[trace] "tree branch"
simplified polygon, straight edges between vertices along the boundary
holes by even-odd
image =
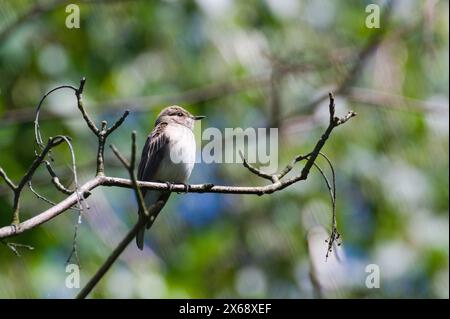
[[[164,205],[168,197],[161,196],[153,206],[147,209],[140,188],[169,192],[179,192],[210,193],[247,194],[263,195],[270,194],[283,189],[295,183],[306,179],[312,166],[316,166],[325,179],[332,198],[333,210],[333,218],[332,233],[330,238],[331,244],[339,237],[336,229],[335,206],[335,183],[334,171],[332,167],[333,179],[333,189],[323,172],[315,162],[324,145],[334,128],[345,123],[357,113],[351,111],[345,116],[340,118],[335,116],[335,106],[333,94],[329,93],[329,125],[311,152],[307,155],[298,155],[283,169],[279,173],[269,174],[249,164],[240,151],[244,166],[252,173],[262,178],[270,180],[271,184],[256,187],[240,186],[219,186],[211,184],[202,184],[192,185],[161,183],[137,181],[134,171],[136,159],[136,132],[132,133],[131,161],[126,160],[113,145],[111,147],[114,153],[128,171],[130,179],[104,176],[104,147],[107,137],[122,124],[129,113],[128,109],[109,129],[106,121],[101,121],[101,128],[97,127],[86,111],[83,103],[82,96],[86,80],[82,77],[78,89],[71,86],[60,86],[48,92],[41,100],[37,108],[35,123],[35,137],[37,143],[42,150],[17,186],[8,177],[4,171],[0,168],[0,175],[14,192],[14,209],[12,225],[0,228],[0,240],[17,235],[34,228],[52,219],[77,204],[80,209],[79,214],[79,223],[83,209],[82,202],[90,195],[92,190],[100,186],[112,186],[128,188],[133,188],[138,202],[139,207],[143,214],[139,216],[138,221],[114,250],[97,272],[81,291],[76,298],[83,298],[87,296],[109,269],[132,240],[143,227],[151,226]],[[49,138],[47,145],[43,146],[41,134],[39,128],[39,115],[41,107],[46,97],[53,92],[63,88],[71,88],[75,93],[78,108],[88,127],[98,137],[97,166],[96,177],[81,186],[78,185],[75,157],[71,143],[69,138],[61,135],[54,138]],[[31,179],[38,166],[45,163],[53,183],[58,190],[70,195],[64,200],[43,212],[21,223],[19,221],[19,201],[21,192],[25,184],[29,183],[32,191],[40,198],[52,203],[34,191],[31,185]],[[70,191],[59,183],[59,179],[49,163],[45,158],[51,149],[65,141],[69,146],[72,157],[72,166],[75,182],[75,191]],[[302,160],[307,160],[300,174],[289,179],[283,179],[292,169],[296,163]],[[76,247],[77,227],[76,225],[72,252],[69,261],[73,253],[77,256]]]
[[[86,79],[83,77],[80,82],[79,88],[77,89],[75,93],[77,100],[77,105],[86,123],[93,133],[97,136],[98,140],[97,162],[97,166],[96,175],[104,175],[104,148],[106,141],[107,137],[121,125],[129,114],[129,110],[126,110],[120,118],[109,128],[107,128],[107,121],[102,121],[101,129],[98,128],[85,109],[84,104],[82,97],[83,92]]]
[[[287,166],[279,173],[273,175],[280,179],[267,185],[254,187],[246,186],[233,186],[206,184],[194,184],[188,185],[189,192],[194,193],[213,193],[236,194],[251,194],[259,196],[279,191],[295,183],[307,178],[310,170],[326,141],[335,127],[343,124],[351,118],[355,116],[355,112],[351,111],[345,116],[341,118],[335,117],[335,108],[333,95],[329,93],[330,102],[329,107],[330,117],[330,121],[326,130],[314,147],[314,150],[307,155],[307,161],[300,174],[288,179],[281,179],[280,176],[283,177],[291,170],[293,165],[300,160],[305,158],[305,156],[298,156]],[[0,238],[4,238],[14,236],[36,227],[54,218],[77,203],[77,195],[73,193],[63,201],[41,213],[19,224],[15,227],[7,226],[0,228]],[[96,177],[79,187],[79,193],[85,198],[90,195],[90,191],[100,186],[131,188],[133,187],[133,180],[102,175],[97,175]],[[136,181],[137,186],[142,189],[176,192],[186,192],[186,185],[182,184],[171,184],[170,186],[164,183]]]
[[[138,221],[122,240],[107,259],[105,262],[91,279],[83,288],[76,297],[78,299],[84,299],[91,291],[114,263],[128,245],[136,236],[140,229],[146,225],[147,221],[146,219],[138,219]],[[160,210],[164,204],[164,201],[159,200],[147,212],[151,214],[156,211]]]
[[[239,150],[239,154],[243,162],[244,167],[245,167],[250,170],[249,171],[258,176],[271,181],[274,182],[278,181],[278,179],[273,179],[277,176],[269,174],[268,174],[257,168],[248,163],[247,159],[244,156],[241,150]]]
[[[62,185],[59,179],[59,178],[53,169],[49,161],[44,161],[44,163],[49,173],[52,178],[51,180],[56,189],[63,193],[67,195],[71,195],[74,191],[70,190]]]
[[[134,227],[129,231],[125,237],[113,251],[105,262],[91,279],[83,288],[76,297],[78,299],[83,299],[87,296],[106,273],[120,255],[142,228],[150,223],[149,228],[153,223],[156,216],[165,204],[165,200],[159,200],[148,209],[145,204],[143,195],[137,182],[135,171],[136,147],[136,132],[133,130],[132,136],[131,159],[129,163],[120,153],[115,146],[111,145],[111,147],[114,153],[127,170],[130,176],[132,186],[135,193],[139,208],[147,218],[139,218]]]
[[[0,175],[5,181],[9,188],[10,187],[14,192],[17,188],[17,187],[14,183],[7,175],[5,171],[1,168],[0,169]]]
[[[36,170],[53,147],[55,147],[65,141],[63,136],[57,136],[55,137],[50,137],[47,143],[43,149],[40,154],[38,154],[28,170],[19,182],[17,186],[10,180],[4,171],[0,167],[0,174],[3,178],[7,184],[13,191],[14,195],[13,208],[13,215],[11,224],[15,227],[20,224],[19,208],[20,210],[20,198],[22,191],[24,187],[31,179]]]
[[[69,89],[75,92],[78,107],[84,119],[88,126],[98,138],[97,167],[97,176],[104,176],[104,145],[108,136],[120,126],[129,114],[128,110],[109,128],[107,128],[107,123],[103,120],[101,130],[97,128],[84,108],[82,97],[86,79],[83,77],[78,88],[70,85],[65,85],[59,86],[47,92],[40,100],[36,110],[34,125],[35,131],[35,141],[41,150],[40,154],[36,153],[36,157],[28,170],[17,185],[10,179],[4,170],[0,168],[0,175],[14,194],[13,213],[11,225],[13,235],[19,230],[21,226],[19,213],[20,207],[20,196],[25,185],[29,184],[33,193],[40,198],[45,200],[50,203],[52,202],[38,194],[31,186],[31,180],[38,167],[44,162],[49,173],[52,178],[52,182],[58,190],[66,194],[72,194],[73,192],[64,187],[59,181],[58,177],[52,168],[49,161],[46,160],[46,156],[50,154],[52,148],[64,142],[68,144],[72,158],[72,166],[75,182],[75,194],[79,208],[82,209],[82,200],[78,188],[78,184],[76,172],[76,165],[74,152],[69,137],[63,135],[59,135],[55,137],[50,137],[46,145],[44,145],[39,125],[39,118],[41,109],[44,102],[47,97],[54,92],[61,89]],[[11,234],[10,229],[5,233]],[[59,208],[59,204],[54,206]]]
[[[21,256],[19,251],[18,248],[24,248],[30,250],[34,250],[34,247],[32,246],[18,243],[8,242],[4,240],[0,240],[0,243],[4,244],[6,246],[10,249],[11,249],[14,254],[19,257]]]

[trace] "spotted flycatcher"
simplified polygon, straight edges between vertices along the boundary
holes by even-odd
[[[196,145],[193,130],[195,121],[204,118],[204,116],[194,116],[180,106],[170,106],[161,111],[156,120],[154,129],[148,136],[142,152],[141,159],[138,170],[138,180],[145,181],[172,183],[185,183],[191,174],[195,161]],[[146,207],[149,207],[160,200],[166,203],[171,193],[166,191],[153,191],[143,190],[143,194]],[[139,249],[143,250],[145,228],[142,228],[136,236],[136,242]],[[139,210],[139,218],[145,218],[144,213]],[[150,220],[146,227],[150,227]]]

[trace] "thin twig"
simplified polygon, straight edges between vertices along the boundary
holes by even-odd
[[[129,231],[125,237],[114,250],[96,273],[75,298],[82,299],[86,297],[103,277],[112,265],[131,241],[135,238],[139,231],[146,226],[150,228],[154,221],[156,216],[165,204],[165,200],[158,200],[149,210],[145,205],[144,199],[141,191],[138,185],[134,171],[135,171],[136,147],[136,132],[132,131],[132,136],[131,158],[129,162],[122,156],[115,146],[111,145],[111,149],[124,166],[128,171],[130,176],[138,204],[139,208],[148,218],[138,218],[138,220],[134,227]]]
[[[328,243],[328,247],[326,257],[327,258],[332,251],[334,243],[337,242],[337,245],[340,246],[342,242],[340,241],[341,235],[338,231],[337,228],[336,204],[336,176],[334,168],[332,163],[330,159],[324,154],[322,152],[318,153],[326,160],[330,168],[332,175],[332,190],[331,194],[332,200],[332,221],[330,237],[325,241]],[[329,190],[330,188],[329,181],[327,183]]]
[[[51,94],[59,90],[64,89],[70,89],[76,92],[76,88],[70,85],[62,85],[52,89],[46,93],[44,95],[41,99],[36,109],[35,116],[34,124],[35,136],[35,140],[38,146],[42,149],[44,148],[41,132],[40,133],[39,119],[41,108],[46,98]]]
[[[62,185],[59,179],[59,178],[53,169],[50,163],[50,162],[45,160],[44,163],[49,173],[52,178],[51,180],[56,189],[63,193],[67,195],[71,195],[74,191],[67,188]]]
[[[79,87],[75,93],[77,100],[77,105],[86,123],[93,133],[97,136],[98,140],[97,161],[97,166],[96,175],[99,176],[104,175],[104,148],[106,141],[107,137],[119,127],[124,121],[129,114],[129,110],[126,110],[120,118],[109,128],[107,128],[107,121],[102,121],[101,129],[98,128],[85,109],[82,97],[86,80],[84,76],[80,81]]]
[[[274,182],[276,182],[276,180],[274,180],[274,175],[266,173],[248,163],[247,159],[244,156],[241,150],[239,150],[239,154],[243,162],[244,167],[245,167],[251,171],[252,173],[256,175]]]
[[[30,180],[28,183],[29,188],[31,191],[37,198],[42,200],[47,203],[51,205],[55,205],[57,204],[53,202],[45,197],[46,196],[41,195],[33,188],[32,183]]]
[[[18,243],[8,242],[4,240],[0,240],[0,243],[4,244],[6,246],[13,251],[14,254],[19,257],[21,256],[18,249],[16,248],[24,248],[30,250],[34,250],[34,247],[29,245],[23,244]]]
[[[76,264],[77,264],[79,268],[81,268],[81,264],[79,258],[77,246],[77,240],[79,224],[81,223],[81,213],[82,209],[79,210],[77,221],[74,228],[74,233],[72,241],[72,248],[70,253],[66,261],[66,264],[69,264],[72,259],[73,256],[75,256]]]
[[[85,201],[79,190],[78,178],[77,173],[75,154],[70,140],[66,138],[66,143],[68,144],[72,159],[72,168],[74,179],[75,189],[75,193],[77,198],[77,202],[79,210],[78,213],[78,217],[74,229],[74,233],[72,243],[72,248],[66,263],[70,262],[73,256],[75,256],[76,262],[80,268],[80,263],[77,248],[77,238],[79,226],[82,221],[82,214],[84,213],[84,209],[89,209],[89,205]]]
[[[25,185],[30,181],[36,170],[38,168],[52,148],[62,143],[64,140],[61,135],[54,138],[49,138],[48,142],[42,150],[40,154],[38,154],[28,170],[24,175],[16,187],[9,178],[8,180],[6,173],[3,172],[2,176],[10,187],[15,186],[12,189],[14,193],[12,225],[17,226],[20,222],[19,212],[20,200],[21,193]]]
[[[5,181],[9,188],[14,191],[18,188],[17,187],[14,183],[7,175],[5,171],[1,168],[0,169],[0,175]]]
[[[107,129],[105,135],[107,136],[117,129],[124,121],[129,114],[131,112],[128,110],[126,110],[123,114],[111,127]]]
[[[36,191],[32,185],[32,181],[29,181],[28,186],[31,191],[37,198],[42,200],[47,203],[51,205],[57,205],[56,203],[50,200],[44,196],[40,194]],[[80,209],[76,207],[72,207],[68,208],[74,210],[79,211]]]
[[[284,188],[296,182],[307,178],[311,166],[316,166],[324,177],[331,194],[333,207],[333,219],[335,215],[334,206],[335,208],[334,190],[332,190],[327,178],[321,169],[315,162],[325,142],[334,128],[346,122],[346,121],[357,114],[351,111],[345,116],[341,118],[335,116],[335,106],[333,94],[330,92],[329,114],[330,112],[329,126],[316,145],[313,151],[306,158],[303,156],[298,156],[280,173],[284,175],[290,171],[295,163],[303,159],[308,159],[300,175],[288,180],[279,180],[279,174],[269,175],[254,167],[249,164],[241,152],[240,155],[243,161],[245,167],[258,176],[271,180],[273,184],[261,187],[265,189],[259,195],[267,193],[271,193]],[[145,216],[154,218],[139,218],[137,223],[128,233],[97,272],[77,296],[77,298],[85,298],[101,279],[122,252],[128,245],[142,227],[145,227],[149,220],[153,223],[160,209],[153,208],[147,212],[139,185],[134,174],[135,158],[136,149],[135,140],[136,133],[132,132],[132,149],[130,162],[127,161],[113,145],[111,147],[114,153],[125,167],[128,171],[131,179],[131,184],[135,192],[140,209],[144,210]],[[236,190],[238,187],[222,187],[228,191]],[[174,191],[174,185],[166,185],[169,191]],[[217,186],[211,186],[208,191],[214,190]],[[185,189],[192,189],[191,186],[184,186]],[[246,188],[252,191],[256,188]],[[334,170],[333,172],[333,186],[334,184]],[[160,208],[165,204],[163,201]],[[336,233],[333,230],[332,235]]]
[[[314,162],[333,129],[344,122],[334,117],[334,100],[332,94],[330,94],[330,110],[333,116],[330,116],[331,121],[325,132],[316,144],[313,151],[309,153],[307,161],[300,174],[291,178],[281,180],[278,182],[262,186],[251,187],[247,186],[227,186],[208,184],[187,185],[190,193],[215,193],[238,194],[248,194],[261,195],[270,194],[285,188],[308,177],[309,171]],[[50,220],[77,203],[77,198],[76,194],[72,194],[57,205],[31,218],[15,227],[7,226],[0,228],[0,238],[10,237],[24,232]],[[132,180],[102,175],[104,176],[98,176],[79,187],[79,191],[84,196],[94,189],[102,185],[119,187],[132,188],[133,184]],[[137,185],[141,188],[151,190],[156,190],[174,192],[185,192],[187,186],[183,184],[173,184],[169,187],[166,183],[147,182],[137,181]],[[357,114],[353,112],[350,112],[345,118],[351,118]]]
[[[311,154],[310,152],[309,154],[305,155],[298,155],[292,160],[290,164],[289,164],[281,171],[280,171],[277,176],[279,180],[280,179],[282,178],[292,170],[295,165],[295,164],[308,158]]]
[[[82,289],[76,297],[78,299],[84,299],[88,295],[110,268],[132,240],[136,237],[137,233],[149,222],[145,219],[140,218],[134,226],[127,234],[113,251],[104,263],[96,273],[90,280]],[[147,212],[151,214],[156,211],[160,210],[160,208],[164,205],[164,201],[159,200]]]
[[[85,76],[80,80],[80,84],[78,89],[76,89],[75,93],[77,100],[77,105],[86,123],[93,133],[98,136],[99,130],[84,108],[84,105],[82,97],[86,80]]]
[[[145,206],[143,195],[140,188],[165,190],[169,192],[179,192],[188,189],[192,192],[203,193],[207,192],[216,193],[251,194],[263,195],[272,193],[283,189],[299,181],[306,179],[312,166],[317,167],[326,180],[329,189],[331,187],[325,175],[315,161],[326,141],[334,128],[344,123],[357,114],[351,111],[345,116],[341,118],[335,116],[335,107],[333,94],[329,94],[329,108],[330,118],[328,127],[311,152],[306,156],[299,155],[279,173],[270,175],[250,165],[240,151],[245,167],[258,176],[271,180],[271,184],[257,187],[217,186],[210,184],[191,185],[144,182],[138,182],[134,173],[136,157],[136,133],[132,132],[131,161],[127,161],[114,146],[110,146],[114,153],[129,172],[130,180],[104,176],[104,147],[107,136],[120,126],[128,115],[128,110],[108,129],[106,121],[102,121],[100,130],[94,123],[84,108],[82,97],[86,78],[82,78],[78,89],[74,89],[78,107],[87,125],[98,138],[97,167],[97,173],[94,179],[81,186],[78,185],[75,156],[72,145],[69,138],[61,135],[50,139],[44,148],[39,128],[39,113],[44,97],[39,104],[35,122],[35,130],[36,140],[42,151],[37,157],[28,171],[16,187],[4,172],[0,171],[1,175],[6,182],[14,191],[15,199],[13,219],[14,227],[9,226],[0,228],[0,239],[16,235],[43,223],[53,218],[77,203],[80,209],[77,224],[75,228],[72,250],[67,262],[75,255],[79,264],[76,245],[77,233],[83,210],[83,199],[89,195],[91,190],[101,185],[108,186],[130,187],[134,189],[140,210],[145,213],[139,217],[137,222],[83,289],[77,297],[82,298],[86,297],[117,259],[130,242],[144,226],[150,227],[167,200],[162,197],[149,209]],[[72,167],[75,183],[75,191],[65,200],[55,205],[46,211],[24,222],[19,224],[18,211],[20,193],[25,183],[29,182],[38,166],[44,161],[55,185],[59,185],[57,177],[50,164],[45,161],[45,156],[50,152],[51,148],[65,141],[69,147],[72,158]],[[295,164],[303,159],[307,160],[300,174],[288,179],[281,179],[292,169]],[[335,202],[335,178],[333,170],[333,190],[330,191],[334,208]],[[333,208],[333,225],[335,225],[335,212]],[[63,187],[57,186],[58,189],[68,191]]]

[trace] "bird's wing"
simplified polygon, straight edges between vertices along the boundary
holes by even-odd
[[[156,126],[148,136],[142,152],[141,159],[138,169],[138,180],[148,181],[152,181],[163,158],[169,139],[165,133],[164,135],[164,129],[169,124],[162,122]]]
[[[161,122],[154,128],[147,138],[142,153],[138,169],[138,180],[145,181],[152,181],[164,156],[168,145],[169,139],[164,132],[166,127],[168,124],[164,122]],[[166,194],[162,194],[155,193],[155,199],[146,196],[146,190],[141,190],[145,200],[145,205],[150,205],[160,197],[166,201],[170,193]],[[136,242],[139,249],[143,250],[145,228],[142,228],[136,236]],[[137,215],[142,216],[142,212],[139,210]],[[151,225],[149,220],[149,225]]]

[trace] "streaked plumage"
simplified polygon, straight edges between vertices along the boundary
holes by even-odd
[[[195,120],[203,118],[194,116],[179,106],[171,106],[164,109],[159,115],[155,123],[155,127],[149,135],[144,146],[141,157],[138,170],[138,180],[177,183],[185,183],[189,177],[194,166],[196,146],[193,130]],[[146,206],[149,207],[160,198],[166,202],[170,195],[170,192],[153,191],[145,191],[144,189],[143,193]],[[137,246],[143,250],[144,234],[144,229],[142,229],[136,237]],[[139,211],[139,216],[143,218],[143,212]]]

